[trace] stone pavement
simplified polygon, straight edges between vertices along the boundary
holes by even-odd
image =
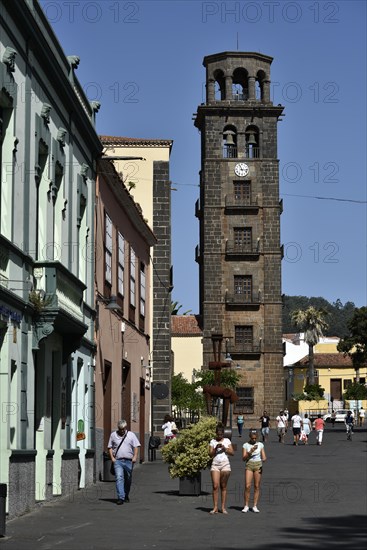
[[[94,486],[41,506],[36,511],[7,522],[6,537],[0,540],[0,547],[6,550],[41,550],[122,549],[131,550],[154,549],[164,550],[211,549],[221,550],[234,549],[285,549],[298,550],[312,548],[332,549],[345,548],[358,550],[367,548],[366,516],[367,436],[366,430],[356,430],[352,443],[347,441],[343,426],[325,430],[323,446],[315,446],[315,435],[311,433],[309,446],[293,446],[288,432],[285,445],[279,444],[273,429],[266,445],[268,459],[264,466],[261,496],[259,503],[260,514],[240,513],[243,506],[243,464],[241,460],[241,444],[246,438],[239,439],[234,431],[233,442],[237,444],[237,451],[231,460],[232,472],[228,487],[228,515],[209,515],[212,505],[210,471],[202,472],[202,495],[197,497],[178,495],[178,480],[169,478],[167,465],[163,463],[159,451],[156,461],[139,465],[135,469],[130,503],[116,507],[114,482],[99,482]]]

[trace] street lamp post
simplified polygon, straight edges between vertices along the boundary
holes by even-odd
[[[225,361],[221,361],[223,334],[212,334],[212,338],[214,361],[209,362],[208,366],[210,370],[214,370],[214,385],[208,385],[204,386],[203,390],[206,400],[208,414],[211,414],[211,406],[213,399],[217,399],[221,398],[223,400],[222,421],[224,427],[226,427],[230,405],[234,403],[238,398],[235,392],[229,388],[221,386],[221,372],[222,368],[227,368],[232,361],[232,359],[228,351],[226,338],[226,346]],[[231,436],[231,425],[228,436]],[[232,425],[232,417],[230,421]]]

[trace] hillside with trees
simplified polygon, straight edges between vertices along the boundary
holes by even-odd
[[[352,302],[347,302],[343,305],[339,298],[336,302],[331,303],[321,297],[291,296],[284,295],[283,300],[283,334],[288,333],[295,333],[299,331],[291,319],[292,312],[298,310],[305,310],[311,306],[317,309],[325,309],[328,313],[326,320],[329,326],[324,332],[324,336],[336,336],[341,338],[349,334],[348,323],[353,316],[355,309],[355,304]]]

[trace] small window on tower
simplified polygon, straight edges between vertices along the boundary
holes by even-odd
[[[240,325],[235,327],[235,350],[239,352],[248,351],[253,351],[253,326]]]
[[[252,227],[242,227],[240,228],[234,228],[234,248],[239,251],[252,251]]]
[[[234,199],[236,204],[243,205],[251,205],[251,181],[234,181],[233,183],[234,195]]]
[[[239,295],[244,301],[250,303],[252,300],[252,275],[234,275],[234,291],[235,295]]]

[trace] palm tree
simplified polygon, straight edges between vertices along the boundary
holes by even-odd
[[[178,301],[172,302],[171,300],[171,315],[179,315],[179,314],[179,310],[183,307]],[[185,312],[180,314],[181,315],[186,315],[190,314],[192,310],[191,309],[186,311]]]
[[[314,347],[323,335],[323,331],[328,328],[328,323],[324,320],[328,313],[325,309],[317,309],[311,306],[304,310],[296,310],[291,313],[291,320],[300,330],[304,332],[304,339],[309,347],[309,367],[308,372],[309,384],[312,385],[315,383],[314,365]]]

